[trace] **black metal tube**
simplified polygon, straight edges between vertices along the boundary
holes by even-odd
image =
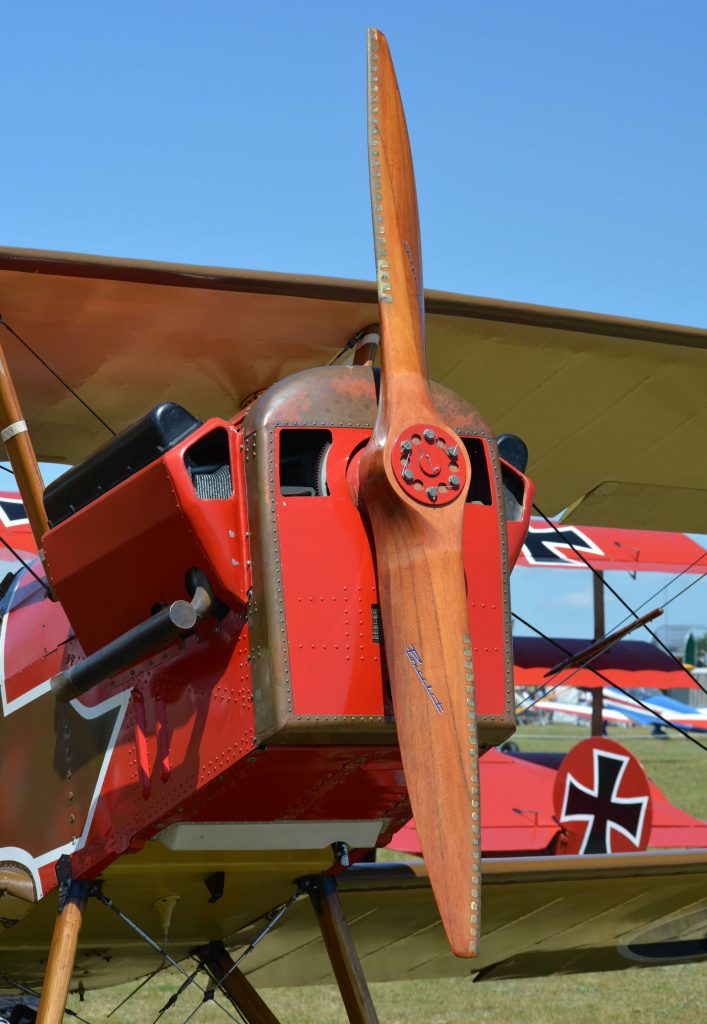
[[[109,643],[80,662],[68,668],[52,678],[51,687],[56,699],[65,703],[84,693],[98,683],[124,670],[132,664],[153,653],[179,635],[190,632],[211,606],[211,598],[203,588],[198,587],[191,602],[178,600]]]

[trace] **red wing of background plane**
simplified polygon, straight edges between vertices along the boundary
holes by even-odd
[[[545,853],[636,852],[647,847],[655,849],[704,849],[707,845],[707,823],[675,807],[653,783],[646,781],[645,790],[627,793],[617,786],[617,809],[631,797],[647,795],[651,814],[638,840],[595,851],[580,849],[585,834],[586,818],[581,818],[586,808],[575,809],[581,820],[571,822],[572,836],[580,839],[574,844],[562,841],[569,824],[564,821],[563,807],[567,775],[573,773],[576,778],[574,793],[582,786],[589,791],[594,785],[591,766],[591,745],[596,743],[607,748],[609,756],[622,756],[640,778],[643,774],[637,759],[619,744],[603,739],[583,741],[574,748],[572,757],[577,758],[587,745],[590,749],[585,778],[568,755],[531,755],[508,754],[497,750],[489,751],[480,761],[482,849],[485,857],[537,856]],[[410,820],[391,840],[389,849],[419,856],[421,851],[414,820]],[[588,802],[596,810],[601,804],[601,799],[589,797]],[[555,792],[559,783],[563,787],[560,793]],[[610,808],[609,793],[604,803]],[[616,821],[621,824],[621,815],[617,814]]]
[[[572,687],[593,689],[603,687],[613,683],[623,688],[697,688],[697,684],[671,656],[651,642],[635,640],[622,640],[592,659],[590,666],[570,670],[548,679],[547,672],[566,656],[565,651],[575,655],[585,649],[589,641],[575,638],[548,638],[516,635],[513,640],[515,681],[516,687],[531,691],[559,683],[564,677]],[[604,679],[597,675],[594,669],[601,673]]]
[[[597,571],[610,571],[684,573],[704,574],[707,570],[707,551],[686,534],[646,530],[625,529],[546,522],[542,519],[532,518],[526,539],[517,562],[521,567],[568,568],[587,568],[586,562]]]

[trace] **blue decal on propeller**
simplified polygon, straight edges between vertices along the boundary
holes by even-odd
[[[436,696],[431,686],[425,678],[421,670],[422,664],[422,658],[412,643],[407,647],[405,652],[413,667],[435,707],[439,713],[446,713],[442,704]]]

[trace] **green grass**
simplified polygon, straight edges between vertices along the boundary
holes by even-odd
[[[371,985],[371,991],[381,1024],[622,1024],[635,1021],[644,1024],[701,1024],[706,1020],[707,967],[703,965],[686,965],[607,974],[590,974],[550,978],[474,984],[466,980],[416,981]],[[338,989],[333,985],[260,991],[282,1024],[347,1024]],[[176,979],[166,977],[161,983],[156,979],[109,1020],[117,1024],[152,1024],[158,1011],[177,986]],[[124,986],[88,994],[80,1007],[73,996],[70,1004],[94,1024],[98,1024],[132,986]],[[165,1024],[181,1024],[199,1001],[187,994],[160,1019]],[[197,1011],[193,1024],[226,1024],[228,1017],[210,1004]]]
[[[569,1024],[662,1024],[700,1024],[707,1019],[707,963],[671,967],[475,984],[465,980],[414,981],[371,985],[371,991],[382,1024]],[[639,757],[651,778],[674,803],[697,816],[707,818],[707,753],[675,734],[668,740],[648,738],[650,729],[624,729],[610,727],[610,736],[627,746]],[[333,985],[284,990],[263,990],[262,995],[283,1024],[347,1024],[337,987]],[[110,1018],[111,1024],[150,1024],[179,983],[175,975],[166,973],[145,986],[137,996]],[[515,738],[522,750],[567,750],[588,734],[585,726],[521,726]],[[134,987],[129,985],[87,994],[84,1005],[71,996],[70,1005],[94,1024],[101,1024],[110,1010]],[[162,1024],[181,1024],[199,1001],[193,988],[161,1018]],[[194,1024],[223,1024],[229,1018],[210,1004],[197,1011]]]

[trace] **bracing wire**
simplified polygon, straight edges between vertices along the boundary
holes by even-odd
[[[35,357],[64,388],[113,436],[117,434],[98,413],[67,383],[39,353],[22,338],[0,314],[0,326],[4,327],[31,355]]]
[[[645,711],[659,719],[665,726],[673,729],[692,742],[707,753],[707,747],[687,731],[677,724],[668,720],[634,694],[632,694],[599,671],[588,663],[584,665],[608,686],[612,687],[641,706]],[[513,617],[532,630],[543,639],[565,653],[570,653],[563,646],[515,613],[512,613]],[[535,704],[531,704],[527,707],[523,708],[523,712],[530,710]],[[537,688],[531,696],[538,692]],[[548,690],[543,696],[553,690]],[[556,689],[558,684],[551,689]]]
[[[149,945],[186,978],[189,979],[189,984],[194,985],[203,995],[206,990],[196,979],[193,975],[189,975],[182,965],[169,954],[166,948],[162,946],[146,932],[134,921],[114,904],[112,900],[101,892],[97,892],[96,899],[115,914]],[[237,1018],[227,1007],[214,998],[213,1003],[232,1020],[238,1024],[242,1024],[242,1019]]]
[[[594,567],[580,550],[567,537],[563,536],[557,524],[547,517],[543,511],[534,503],[533,507],[546,523],[560,535],[563,543],[568,545],[573,552],[600,581],[605,588],[619,601],[629,614],[626,618],[632,616],[637,619],[639,616],[617,590],[608,583],[601,572]],[[692,681],[701,691],[707,695],[707,690],[689,671],[661,639],[648,625],[643,626],[658,645]],[[702,555],[694,564],[702,560]],[[664,606],[671,602],[666,601]],[[700,579],[704,577],[700,575]]]
[[[16,560],[22,564],[22,565],[46,591],[48,594],[49,588],[45,581],[40,578],[31,567],[7,541],[0,535],[0,543],[8,550],[9,550]]]

